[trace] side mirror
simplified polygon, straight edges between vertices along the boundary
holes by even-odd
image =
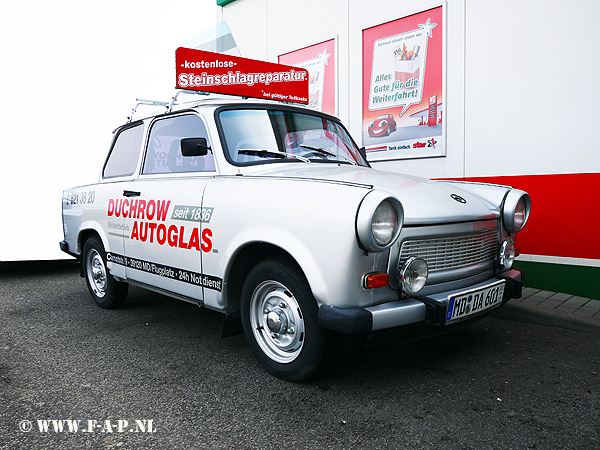
[[[189,157],[206,156],[211,149],[208,145],[207,138],[185,138],[180,140],[182,156]]]

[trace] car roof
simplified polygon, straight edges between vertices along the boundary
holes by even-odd
[[[195,99],[191,101],[169,104],[160,101],[161,105],[166,104],[169,106],[163,106],[164,109],[144,113],[140,112],[134,121],[131,117],[128,122],[116,128],[113,133],[115,133],[134,124],[142,122],[146,120],[177,113],[184,111],[198,110],[205,107],[221,107],[226,106],[280,108],[324,116],[339,123],[339,118],[310,108],[303,104],[242,97],[217,94],[213,95],[203,94],[201,99]],[[195,94],[191,91],[190,94]]]

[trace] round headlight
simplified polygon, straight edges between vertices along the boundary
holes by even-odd
[[[525,223],[526,219],[526,209],[525,202],[522,197],[517,204],[515,210],[513,222],[516,229],[522,229]]]
[[[531,200],[528,194],[519,190],[511,190],[507,195],[504,201],[503,210],[503,220],[505,228],[511,233],[515,233],[521,230],[527,222],[531,207]]]
[[[514,243],[509,239],[507,239],[502,242],[500,249],[499,258],[500,265],[506,269],[511,269],[513,265],[516,254]]]
[[[403,291],[410,295],[415,294],[422,290],[426,283],[428,276],[428,267],[425,261],[419,258],[411,257],[402,264],[399,269],[399,278]]]
[[[392,206],[389,201],[385,200],[379,204],[379,205],[375,211],[371,224],[371,231],[373,238],[377,244],[383,247],[389,245],[394,238],[395,233],[398,228],[398,214]]]
[[[361,248],[369,252],[382,252],[391,246],[397,239],[400,233],[402,227],[404,215],[401,203],[395,198],[384,192],[378,191],[371,191],[365,197],[359,207],[356,218],[356,234]]]

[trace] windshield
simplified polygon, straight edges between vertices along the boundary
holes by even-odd
[[[226,154],[229,160],[236,164],[244,165],[278,161],[310,163],[337,163],[367,165],[346,130],[339,124],[323,117],[310,114],[281,110],[257,109],[227,109],[219,112],[219,118],[224,137]]]

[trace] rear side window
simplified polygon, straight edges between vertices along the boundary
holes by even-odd
[[[136,126],[122,130],[117,136],[115,140],[111,151],[103,171],[103,177],[107,178],[133,175],[137,167],[138,159],[143,137],[143,123]]]
[[[209,150],[207,155],[195,157],[182,157],[180,141],[184,138],[206,138],[210,147],[210,143],[206,128],[202,119],[196,115],[191,114],[159,119],[152,125],[148,139],[147,150],[142,174],[162,174],[196,172],[208,172],[215,171],[213,152]]]

